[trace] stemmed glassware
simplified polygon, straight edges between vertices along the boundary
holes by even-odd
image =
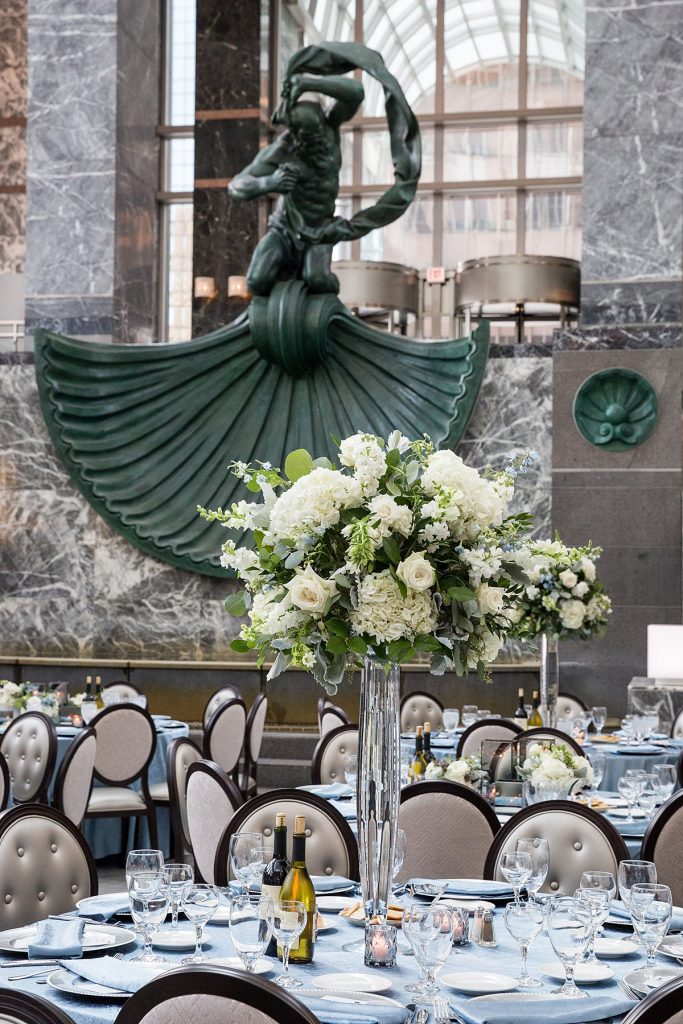
[[[555,952],[564,967],[566,975],[565,983],[561,988],[552,990],[556,994],[569,998],[587,997],[587,993],[578,989],[574,981],[574,974],[577,961],[583,958],[589,943],[593,927],[591,910],[588,901],[575,899],[570,897],[563,897],[555,900],[550,906],[547,922],[548,936]]]
[[[131,915],[143,942],[143,952],[129,961],[150,965],[166,964],[167,959],[154,953],[152,949],[152,935],[158,929],[165,919],[169,908],[170,890],[163,882],[163,876],[160,872],[144,871],[131,874],[128,886]]]
[[[646,972],[646,980],[653,980],[656,952],[658,947],[668,930],[672,914],[672,896],[670,888],[666,885],[653,883],[633,884],[630,893],[630,911],[634,929],[642,943],[647,957]]]
[[[126,859],[125,873],[126,877],[126,886],[129,888],[131,878],[134,873],[151,872],[160,874],[163,870],[164,864],[164,856],[162,851],[158,849],[137,849],[129,852]]]
[[[273,926],[273,902],[268,896],[251,896],[247,894],[234,895],[229,904],[229,918],[230,934],[233,945],[248,973],[254,973],[256,963],[263,956],[271,938]]]
[[[163,884],[169,887],[170,905],[172,916],[171,930],[176,931],[178,927],[178,916],[184,885],[194,880],[194,871],[192,865],[181,863],[165,863],[163,869]]]
[[[590,715],[596,730],[596,734],[600,736],[606,722],[607,716],[607,708],[604,706],[593,706],[590,710]]]
[[[522,963],[521,971],[518,980],[518,985],[523,988],[539,987],[542,983],[529,975],[527,968],[527,958],[530,945],[543,929],[544,921],[544,912],[542,906],[534,902],[510,903],[505,907],[505,924],[511,936],[517,941],[520,948]]]
[[[592,963],[599,963],[595,953],[595,940],[598,932],[602,927],[609,913],[610,908],[617,891],[617,886],[614,876],[608,871],[587,871],[582,874],[579,884],[579,893],[590,901],[593,913],[594,925],[587,962]],[[598,893],[604,894],[604,899],[597,896]]]
[[[344,757],[344,776],[347,784],[355,789],[357,778],[358,762],[357,755],[353,754],[349,754]]]
[[[264,845],[263,836],[259,833],[237,832],[230,838],[229,849],[229,864],[232,876],[240,883],[243,892],[248,892],[251,884],[258,882],[259,876],[262,877],[266,862],[266,849]]]
[[[531,874],[524,884],[531,900],[539,901],[537,894],[542,887],[546,879],[549,866],[549,844],[547,840],[542,838],[527,838],[518,840],[516,846],[516,853],[528,854],[531,860],[532,868]]]
[[[591,753],[590,760],[594,778],[593,788],[596,793],[605,775],[606,765],[606,759],[605,755],[602,751],[596,750]],[[593,796],[591,796],[591,805],[593,801]]]
[[[477,720],[478,712],[478,707],[475,705],[463,705],[462,712],[462,723],[465,728],[467,728]]]
[[[663,801],[667,800],[674,790],[676,785],[676,766],[666,763],[654,765],[652,771],[657,780],[659,789],[659,799]]]
[[[405,857],[407,841],[405,831],[401,829],[397,829],[395,838],[394,857],[392,872],[392,881],[395,880],[403,865]],[[342,945],[343,952],[357,952],[365,948],[365,937]],[[379,849],[377,849],[377,854],[379,857]]]
[[[655,884],[657,880],[657,872],[655,864],[650,861],[633,859],[631,860],[622,860],[619,865],[617,879],[620,897],[626,908],[630,910],[630,896],[633,886],[640,884]]]
[[[599,962],[595,954],[595,942],[597,931],[601,928],[609,913],[610,902],[609,893],[600,888],[578,888],[573,895],[576,900],[585,902],[591,912],[592,920],[592,926],[589,943],[586,953],[585,962],[591,964],[598,964]]]
[[[443,719],[444,729],[454,738],[459,723],[460,715],[460,711],[456,708],[446,708],[443,712]]]
[[[657,777],[652,773],[646,773],[641,779],[642,785],[638,797],[638,805],[650,818],[656,806],[659,799],[659,783]]]
[[[619,795],[627,802],[627,816],[624,821],[631,824],[634,820],[632,812],[637,800],[637,789],[635,780],[624,775],[618,781],[617,788]]]
[[[441,990],[436,983],[437,975],[451,952],[455,921],[452,909],[440,903],[419,907],[414,902],[410,907],[410,921],[408,937],[421,972],[421,986],[419,990],[423,996],[432,998]]]
[[[302,901],[271,901],[272,907],[269,918],[272,933],[282,948],[283,973],[276,979],[276,983],[285,988],[301,987],[302,982],[289,974],[289,958],[291,949],[305,927],[307,922],[307,909]]]
[[[520,890],[531,879],[533,868],[531,856],[528,852],[512,851],[503,854],[500,865],[500,869],[503,876],[513,887],[515,898],[515,902],[520,903]]]
[[[193,964],[205,962],[207,958],[202,949],[204,927],[217,911],[220,900],[219,892],[213,885],[192,882],[185,885],[182,896],[182,909],[195,928],[196,940],[196,947],[193,955],[182,959],[181,964]]]

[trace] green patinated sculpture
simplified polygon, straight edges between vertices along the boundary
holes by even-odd
[[[256,248],[248,273],[254,298],[246,314],[212,334],[177,345],[107,345],[78,341],[44,330],[36,333],[36,373],[44,416],[54,444],[70,476],[97,512],[136,547],[173,565],[209,575],[226,575],[216,557],[225,535],[221,527],[198,518],[195,505],[226,506],[244,496],[243,485],[225,472],[229,461],[279,460],[296,447],[334,457],[333,438],[364,430],[385,436],[395,428],[412,437],[427,431],[438,446],[455,446],[461,437],[478,396],[488,355],[488,325],[464,339],[432,342],[396,337],[368,326],[352,315],[337,298],[338,284],[329,264],[334,243],[357,238],[400,217],[413,199],[420,173],[420,140],[417,122],[400,88],[377,54],[360,45],[327,43],[301,49],[289,63],[276,120],[285,131],[231,182],[231,194],[243,200],[274,191],[280,193],[267,233]],[[340,77],[358,67],[374,76],[384,88],[395,182],[374,205],[347,219],[334,216],[340,164],[339,125],[353,115],[362,99],[362,88],[356,80]],[[328,109],[300,97],[307,90],[319,93],[333,101]]]
[[[655,427],[658,416],[658,405],[656,393],[648,380],[634,370],[623,368],[609,368],[593,373],[578,389],[574,399],[573,412],[576,425],[579,431],[588,442],[609,451],[623,451],[636,446],[644,441]]]

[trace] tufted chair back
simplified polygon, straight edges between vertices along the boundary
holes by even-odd
[[[428,720],[433,730],[437,731],[443,729],[443,706],[437,698],[425,692],[416,691],[403,697],[400,703],[400,726],[401,732],[414,732],[417,725],[423,725]]]
[[[168,782],[170,810],[173,831],[176,837],[181,839],[187,848],[191,850],[191,842],[188,825],[186,792],[187,780],[187,773],[191,764],[198,762],[203,758],[201,752],[194,742],[188,738],[182,737],[170,742],[166,755],[166,773]]]
[[[186,803],[187,825],[192,850],[198,872],[205,882],[215,885],[214,868],[217,850],[226,827],[237,809],[244,801],[236,785],[217,764],[207,761],[197,761],[188,766],[186,780]]]
[[[211,718],[221,705],[230,700],[240,697],[240,693],[234,686],[226,684],[213,693],[207,702],[203,714],[203,728],[206,729]]]
[[[569,722],[579,715],[586,714],[588,710],[583,700],[571,694],[564,692],[559,692],[557,701],[556,712],[558,722]]]
[[[522,747],[520,752],[520,756],[525,756],[525,750],[533,743],[563,744],[571,749],[579,756],[585,756],[583,749],[579,743],[566,733],[559,729],[548,727],[539,727],[525,730],[519,734],[518,739]]]
[[[126,1001],[117,1018],[117,1024],[232,1024],[318,1024],[318,1018],[300,1002],[273,982],[241,971],[207,965],[171,970],[152,980]]]
[[[244,743],[246,727],[246,707],[241,698],[233,698],[221,704],[211,718],[204,736],[204,756],[218,764],[228,774],[235,774]]]
[[[683,738],[683,710],[681,710],[676,717],[672,725],[671,732],[671,736],[674,738]]]
[[[276,812],[282,812],[286,814],[290,829],[297,815],[306,815],[306,862],[310,875],[338,875],[354,879],[359,879],[357,842],[347,822],[332,803],[303,790],[291,789],[281,789],[263,794],[246,803],[236,811],[223,835],[217,855],[215,873],[217,885],[226,885],[228,878],[228,852],[230,836],[239,831],[247,831],[262,834],[268,843],[272,842],[273,830]]]
[[[102,781],[112,785],[128,785],[145,773],[155,752],[157,739],[154,723],[146,709],[129,703],[121,703],[106,708],[97,714],[91,722],[97,737],[95,768],[95,776]]]
[[[483,797],[470,787],[455,782],[438,781],[421,783],[402,789],[399,813],[399,827],[406,832],[406,850],[404,862],[397,878],[398,882],[417,877],[460,877],[483,878],[486,859],[493,838],[500,828],[496,815]]]
[[[21,803],[46,800],[57,752],[57,736],[54,722],[42,713],[30,711],[20,715],[9,724],[0,743],[0,753],[5,759],[9,772],[14,803]]]
[[[115,681],[105,685],[103,689],[108,693],[113,693],[118,695],[121,702],[127,702],[136,697],[142,696],[141,690],[133,684],[125,680]]]
[[[457,758],[482,754],[482,743],[491,745],[494,740],[501,743],[515,739],[522,731],[517,724],[501,719],[485,718],[472,724],[461,734],[457,748]]]
[[[92,789],[97,741],[95,730],[89,726],[71,743],[57,771],[53,797],[53,805],[64,814],[79,828],[84,817]]]
[[[515,850],[517,841],[524,838],[544,838],[548,840],[550,856],[548,875],[541,891],[557,895],[571,895],[578,888],[582,873],[587,870],[610,871],[616,879],[619,861],[630,857],[624,840],[609,821],[592,809],[567,801],[544,801],[528,807],[514,815],[497,834],[486,861],[485,878],[503,880],[499,867],[503,853]]]
[[[59,914],[72,910],[79,900],[97,893],[97,875],[93,856],[83,836],[67,817],[55,809],[35,804],[12,807],[0,819],[0,930],[19,927],[54,914]]]
[[[58,1006],[40,997],[27,992],[2,988],[0,992],[0,1024],[74,1024],[74,1019]]]
[[[258,760],[261,748],[265,726],[268,704],[267,696],[263,693],[258,693],[250,709],[246,724],[245,735],[245,754],[250,764],[255,764]]]
[[[667,885],[671,888],[674,905],[680,906],[683,901],[683,863],[681,857],[681,836],[683,828],[683,791],[678,791],[663,804],[651,820],[644,837],[642,848],[642,857],[655,863],[657,870],[657,881]]]
[[[11,783],[8,765],[4,757],[0,756],[0,811],[4,810],[8,803],[11,792]]]
[[[323,709],[320,718],[320,729],[321,737],[325,737],[328,733],[342,725],[345,726],[351,724],[348,716],[341,708],[328,704]]]
[[[358,747],[358,726],[341,725],[324,735],[318,743],[315,749],[312,760],[312,782],[316,784],[336,782],[344,782],[344,758],[348,755],[357,755]]]

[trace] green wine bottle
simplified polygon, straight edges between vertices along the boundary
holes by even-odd
[[[306,867],[305,856],[306,837],[304,816],[296,816],[293,837],[292,864],[281,888],[280,901],[301,901],[307,910],[307,919],[305,927],[299,937],[297,944],[292,947],[290,955],[290,963],[309,963],[313,960],[317,929],[316,925],[317,911],[315,891]],[[278,956],[282,955],[281,947],[278,947]]]
[[[529,717],[527,725],[528,728],[535,728],[543,726],[543,720],[539,708],[540,703],[539,698],[538,691],[533,691],[533,701],[532,699],[533,709],[531,714]]]
[[[261,895],[270,897],[274,906],[280,899],[281,890],[291,866],[286,853],[287,835],[286,814],[277,812],[274,833],[274,843],[273,856],[264,870]],[[277,942],[272,936],[265,952],[267,956],[277,956]],[[260,930],[263,934],[267,929],[267,924],[263,919]]]
[[[427,763],[424,756],[423,749],[423,727],[419,725],[416,728],[415,751],[408,772],[409,778],[411,782],[416,782],[423,779]]]
[[[424,722],[424,739],[423,754],[426,765],[437,760],[431,749],[431,726],[430,722]]]

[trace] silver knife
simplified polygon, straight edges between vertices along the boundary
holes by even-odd
[[[429,1012],[427,1009],[423,1008],[418,1011],[415,1020],[415,1024],[426,1024],[428,1018]]]

